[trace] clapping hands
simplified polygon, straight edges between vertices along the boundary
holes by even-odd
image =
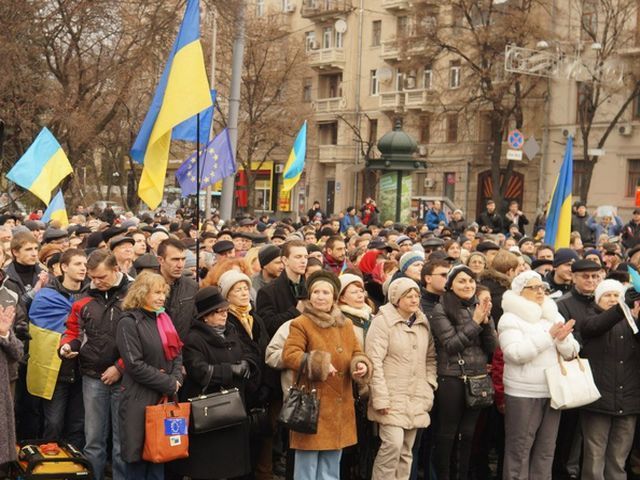
[[[15,317],[16,310],[14,306],[8,306],[4,308],[0,306],[0,336],[6,336],[9,332],[13,324]]]

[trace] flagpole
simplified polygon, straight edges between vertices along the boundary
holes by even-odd
[[[217,12],[214,4],[211,8],[211,12],[213,23],[211,57],[211,77],[210,81],[213,89],[216,89],[216,73],[217,65],[216,61],[217,39]],[[211,218],[211,198],[213,190],[213,185],[209,184],[206,188],[205,209],[205,221]],[[213,138],[214,125],[213,118],[215,114],[215,103],[213,107],[211,126],[209,134],[209,139]]]
[[[196,236],[196,282],[198,282],[199,268],[199,247],[200,237],[199,233],[200,227],[200,197],[201,177],[202,173],[200,170],[200,112],[196,116],[196,170],[197,174],[196,185],[196,213],[195,217],[196,223],[196,228],[198,232]]]

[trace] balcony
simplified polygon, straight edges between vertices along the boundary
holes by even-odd
[[[348,14],[352,9],[352,5],[351,0],[304,0],[301,11],[301,17],[317,21],[323,21],[331,19],[337,16]]]
[[[389,10],[406,10],[409,8],[410,4],[408,0],[382,0],[382,7]]]
[[[320,70],[335,69],[343,69],[345,65],[345,54],[344,49],[334,48],[326,48],[328,49],[311,50],[308,54],[308,60],[309,64],[312,68]]]
[[[404,93],[405,97],[404,101],[404,105],[407,109],[414,110],[428,110],[430,106],[432,106],[435,100],[435,93],[433,90],[418,89],[414,90],[405,90]]]
[[[355,157],[355,146],[351,145],[318,145],[319,153],[319,162],[324,164],[331,163],[352,163]]]
[[[397,40],[390,40],[382,42],[381,57],[385,60],[390,60],[394,61],[399,60],[400,54],[400,49]]]
[[[405,100],[405,96],[404,92],[386,92],[379,94],[380,103],[380,107],[382,111],[390,111],[397,112],[401,110],[404,105]]]
[[[333,98],[329,98],[317,99],[313,104],[314,109],[316,113],[330,113],[337,112],[345,110],[347,106],[347,100],[343,97],[337,97]]]

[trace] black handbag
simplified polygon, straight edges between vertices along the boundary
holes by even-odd
[[[247,414],[238,388],[223,389],[219,392],[213,393],[206,395],[204,393],[209,383],[207,380],[201,396],[188,399],[191,404],[191,412],[190,429],[192,433],[197,434],[218,430],[238,425],[244,423],[247,419]],[[213,374],[213,369],[210,365],[210,374]]]
[[[458,363],[462,372],[462,377],[461,377],[465,384],[465,400],[467,407],[474,409],[479,409],[488,407],[493,404],[495,391],[491,377],[487,374],[472,376],[467,375],[464,368],[465,362],[462,355],[458,354]]]
[[[305,353],[297,375],[296,382],[289,389],[288,396],[283,402],[283,406],[279,416],[279,422],[291,431],[308,434],[313,434],[317,433],[317,428],[320,403],[315,389],[306,387],[300,384],[301,376],[307,364],[308,358],[308,354]]]

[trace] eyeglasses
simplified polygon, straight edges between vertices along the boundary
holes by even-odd
[[[224,308],[222,309],[218,309],[213,311],[213,313],[218,314],[226,314],[230,311],[229,310],[228,308]]]
[[[546,286],[542,284],[538,285],[526,286],[522,288],[524,289],[528,289],[539,292],[543,292],[546,290]]]
[[[595,274],[583,274],[579,275],[579,277],[585,280],[587,280],[591,279],[595,280],[600,278],[600,275],[597,273],[593,273]]]

